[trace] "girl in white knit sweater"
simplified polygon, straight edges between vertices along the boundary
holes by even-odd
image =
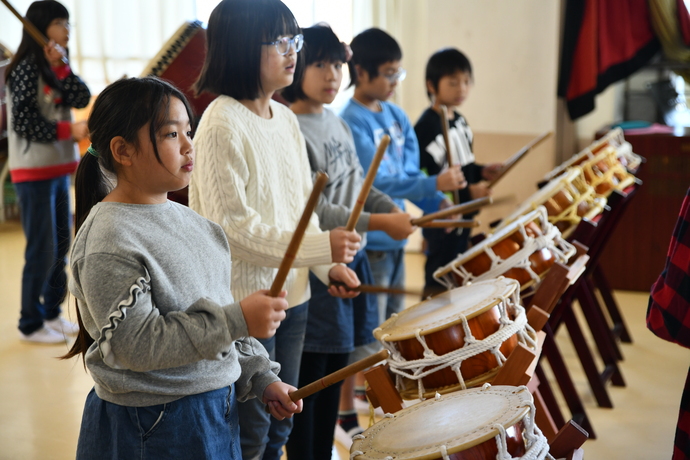
[[[288,108],[272,100],[274,92],[292,83],[295,71],[300,71],[297,61],[303,38],[292,14],[280,0],[224,0],[213,10],[207,30],[208,52],[197,86],[197,92],[207,91],[220,95],[204,112],[195,137],[197,161],[189,192],[189,207],[223,226],[230,243],[232,256],[232,289],[236,299],[271,285],[312,188],[312,178],[304,141],[295,116]],[[314,214],[286,282],[288,309],[287,316],[272,339],[262,341],[272,359],[281,363],[280,378],[287,383],[297,385],[309,299],[309,268],[327,285],[331,279],[341,281],[354,288],[360,283],[354,272],[333,262],[350,262],[359,249],[361,238],[356,233],[338,229],[326,233],[319,230],[318,219]],[[291,420],[269,420],[262,404],[249,402],[240,404],[240,421],[243,458],[280,459],[282,448],[291,430]],[[332,286],[329,291],[333,296],[352,297],[352,291]]]

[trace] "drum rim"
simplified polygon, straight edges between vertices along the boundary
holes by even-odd
[[[398,419],[432,404],[442,404],[444,399],[450,399],[458,397],[468,397],[472,393],[492,392],[511,393],[516,399],[515,412],[506,420],[501,420],[500,424],[507,429],[524,420],[526,415],[530,412],[530,406],[533,402],[532,396],[526,387],[505,386],[504,385],[490,386],[486,388],[473,388],[461,391],[457,391],[441,396],[437,399],[427,399],[397,412],[389,418],[385,418],[373,425],[362,433],[365,439],[354,439],[350,452],[361,451],[361,445],[368,439],[367,435],[371,436],[379,433],[392,423],[394,419]],[[496,437],[500,431],[495,428],[489,428],[486,433],[464,443],[450,447],[446,446],[448,455],[465,451]],[[432,451],[415,457],[407,456],[402,456],[398,453],[394,458],[402,460],[436,460],[441,458],[438,451]],[[366,458],[387,458],[385,457],[361,457]],[[500,421],[493,421],[494,425]],[[389,456],[395,452],[388,452]],[[377,451],[383,454],[387,452]],[[474,431],[484,428],[480,427]],[[355,459],[360,458],[358,455]]]
[[[479,254],[488,243],[496,244],[502,241],[517,231],[520,224],[524,225],[535,221],[540,218],[543,224],[539,227],[543,230],[544,224],[553,225],[548,222],[548,215],[545,206],[541,205],[532,211],[519,217],[511,223],[492,234],[478,244],[467,251],[459,255],[452,261],[436,270],[433,275],[437,279],[452,272],[455,265],[464,263]]]
[[[520,216],[530,212],[540,206],[543,206],[545,202],[552,198],[552,197],[563,188],[556,188],[557,185],[568,184],[572,184],[579,175],[585,176],[580,166],[573,166],[560,175],[550,181],[543,187],[538,190],[529,197],[523,201],[523,203],[504,219],[500,223],[496,230],[497,231],[507,226],[514,221]],[[587,185],[594,190],[588,183]],[[583,197],[586,195],[579,195]]]
[[[141,74],[141,77],[152,76],[159,76],[163,74],[184,48],[188,44],[199,29],[203,29],[203,25],[201,21],[197,20],[185,21],[175,32],[161,48],[157,54],[146,64]],[[157,71],[158,66],[162,67]]]
[[[613,141],[618,141],[620,136],[624,141],[623,130],[619,127],[610,130],[600,139],[594,142],[584,149],[571,157],[549,172],[543,177],[542,181],[550,181],[561,175],[562,172],[577,164],[577,161],[588,156],[594,155],[592,150],[597,148],[605,144],[609,144]]]
[[[401,332],[397,332],[393,334],[386,330],[387,327],[395,327],[395,323],[401,318],[409,314],[417,306],[430,301],[426,300],[409,307],[388,319],[372,332],[377,340],[383,340],[387,342],[395,342],[416,338],[415,331],[420,330],[419,335],[424,336],[429,335],[455,325],[462,323],[463,318],[471,319],[476,317],[496,306],[514,294],[520,287],[519,282],[515,280],[501,276],[501,277],[478,281],[446,291],[432,298],[437,298],[459,290],[476,288],[477,285],[494,284],[504,283],[504,287],[501,291],[500,286],[491,294],[496,296],[489,302],[484,298],[485,304],[469,316],[457,314],[451,316],[452,320],[444,319],[447,321],[439,325],[437,321],[423,327],[419,327],[409,331]]]

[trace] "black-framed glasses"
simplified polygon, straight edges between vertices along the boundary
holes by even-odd
[[[286,37],[281,38],[272,42],[262,42],[261,45],[275,45],[276,49],[280,55],[287,55],[291,47],[296,51],[294,52],[298,52],[302,49],[304,42],[304,38],[302,34],[296,34],[292,38]]]

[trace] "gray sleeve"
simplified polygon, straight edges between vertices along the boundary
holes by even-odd
[[[242,372],[239,378],[235,383],[238,401],[243,402],[254,397],[261,399],[267,386],[280,380],[277,375],[280,369],[280,364],[276,362],[270,361],[268,354],[264,347],[255,338],[249,337],[235,341],[235,347],[237,351],[239,361]]]
[[[395,203],[388,195],[372,186],[366,201],[364,209],[371,213],[389,213],[393,208],[397,206]]]
[[[337,227],[345,227],[352,211],[348,207],[331,203],[324,194],[321,194],[315,210],[319,220],[321,230],[331,230]],[[369,218],[370,214],[362,211],[355,227],[356,231],[361,234],[367,231],[369,224]]]
[[[152,296],[151,289],[152,281],[147,269],[138,263],[109,254],[96,253],[77,261],[73,284],[78,286],[73,292],[79,301],[83,316],[87,316],[86,326],[89,333],[95,340],[102,359],[109,367],[140,372],[177,367],[203,360],[222,360],[234,355],[232,351],[235,339],[248,336],[247,326],[238,302],[223,306],[203,297],[189,305],[175,306],[174,311],[161,315]]]

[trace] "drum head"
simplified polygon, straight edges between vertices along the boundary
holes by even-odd
[[[430,399],[397,412],[393,418],[385,418],[363,432],[364,439],[355,439],[350,452],[363,452],[353,458],[359,460],[394,458],[398,460],[408,460],[437,459],[441,458],[440,447],[445,446],[449,454],[461,452],[493,438],[499,434],[499,430],[493,426],[500,423],[506,430],[522,420],[528,412],[532,399],[528,390],[510,386],[496,386],[486,389],[478,388],[465,390],[442,396],[439,400]]]
[[[514,280],[502,277],[478,282],[450,290],[406,309],[386,321],[378,328],[374,330],[375,337],[380,340],[387,334],[383,341],[399,341],[415,337],[415,331],[420,330],[420,334],[424,335],[445,329],[450,326],[461,322],[461,317],[471,318],[484,312],[498,304],[505,298],[509,296],[519,288],[519,283]]]

